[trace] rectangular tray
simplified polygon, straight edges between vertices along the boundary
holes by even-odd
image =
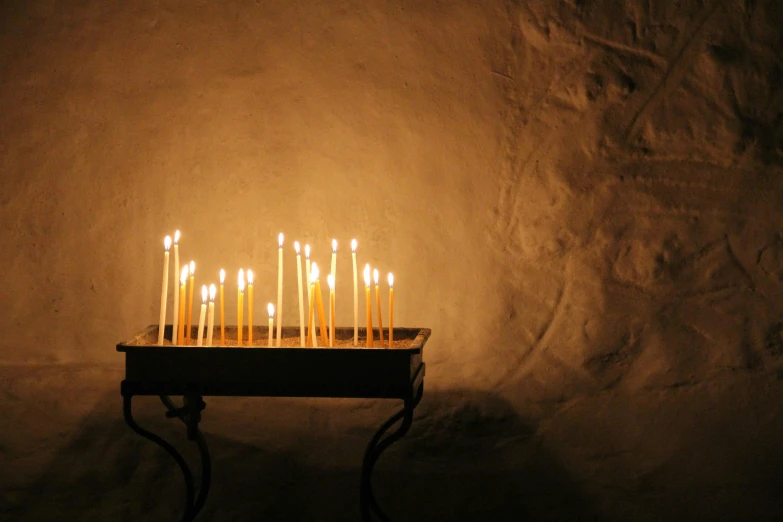
[[[344,348],[272,347],[232,347],[156,346],[158,326],[153,324],[129,340],[117,345],[117,351],[126,353],[126,375],[121,388],[123,395],[277,396],[300,397],[405,398],[412,394],[424,378],[423,348],[432,331],[424,328],[394,328],[395,340],[410,339],[410,346],[389,348],[348,347]],[[350,328],[336,328],[336,339],[352,338],[354,329]],[[299,337],[299,327],[283,327],[283,337]],[[266,340],[267,326],[253,328],[254,337]],[[360,346],[367,329],[359,328]],[[378,330],[374,328],[374,336],[378,339]],[[165,332],[170,336],[171,326]]]

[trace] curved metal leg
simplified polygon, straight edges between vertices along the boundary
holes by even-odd
[[[182,522],[190,522],[195,515],[191,516],[191,512],[194,501],[194,488],[192,475],[188,466],[184,459],[171,444],[160,437],[140,427],[133,418],[132,413],[132,395],[125,395],[123,398],[123,408],[124,418],[129,427],[138,434],[160,446],[173,457],[183,474],[186,488],[186,508],[182,518]]]
[[[364,454],[360,490],[360,508],[363,522],[371,522],[371,510],[384,522],[391,522],[389,518],[380,507],[372,491],[371,477],[375,464],[383,452],[406,434],[412,424],[414,409],[423,396],[423,383],[416,391],[416,398],[412,397],[404,401],[403,409],[392,416],[383,424],[370,441]],[[399,420],[403,420],[396,431],[384,437],[387,431]]]

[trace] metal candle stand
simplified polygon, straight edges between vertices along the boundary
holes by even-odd
[[[150,326],[130,340],[117,345],[117,350],[126,354],[126,377],[121,384],[124,418],[132,430],[160,446],[174,458],[184,477],[186,489],[186,506],[181,520],[188,522],[194,520],[206,502],[211,480],[211,460],[206,441],[198,426],[205,406],[203,396],[329,397],[334,398],[382,398],[403,400],[402,409],[387,420],[370,440],[363,457],[360,487],[360,504],[362,521],[370,522],[372,512],[383,522],[391,522],[374,497],[371,481],[373,468],[383,452],[406,434],[412,423],[414,410],[422,398],[425,365],[422,359],[423,348],[431,333],[429,329],[413,328],[394,328],[394,339],[410,341],[410,346],[403,348],[311,348],[156,346],[158,326]],[[202,468],[200,487],[196,495],[192,473],[182,455],[164,439],[138,426],[132,415],[132,399],[134,395],[159,396],[166,409],[166,417],[180,419],[186,426],[188,440],[197,442]],[[342,340],[353,339],[353,328],[335,328],[335,339]],[[299,328],[284,327],[283,337],[299,337]],[[259,339],[267,338],[267,327],[254,327],[254,336]],[[183,404],[180,408],[169,398],[183,395]],[[228,337],[236,335],[236,327],[226,327]],[[366,329],[360,327],[359,336],[366,339]],[[392,433],[386,433],[399,421],[399,427]],[[164,333],[171,339],[171,326]],[[378,329],[373,334],[378,339]]]

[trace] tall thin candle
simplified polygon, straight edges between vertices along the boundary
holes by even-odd
[[[243,327],[243,316],[244,294],[245,282],[243,269],[240,269],[238,275],[237,312],[237,345],[242,347]]]
[[[209,300],[207,316],[208,316],[207,323],[207,337],[206,346],[213,346],[214,320],[214,308],[215,310],[214,302],[216,295],[216,288],[214,284],[210,284],[209,291]]]
[[[305,334],[304,313],[302,291],[302,267],[300,251],[300,245],[298,241],[294,241],[294,248],[296,253],[297,267],[297,278],[298,298],[299,312],[300,334],[300,342],[301,346],[305,346]]]
[[[195,262],[191,260],[189,267],[190,278],[189,279],[188,304],[187,311],[186,344],[190,344],[190,341],[192,329],[192,315],[194,291],[195,279],[194,280],[195,266]]]
[[[278,258],[278,285],[277,308],[277,331],[276,346],[280,347],[281,343],[282,309],[283,287],[283,246],[284,236],[282,232],[278,236],[279,249]]]
[[[177,339],[179,319],[179,292],[175,291],[174,294],[174,303],[172,323],[172,337],[171,335],[172,344],[177,344]],[[180,231],[176,229],[173,240],[174,262],[174,273],[175,277],[179,276],[181,268],[180,267],[178,247],[178,243],[180,236]]]
[[[159,328],[157,345],[163,345],[166,317],[167,296],[168,284],[169,260],[169,250],[171,246],[171,236],[165,236],[164,241],[164,261],[162,283],[162,288],[160,306]]]
[[[247,272],[248,294],[248,333],[247,337],[249,346],[252,346],[253,340],[253,284],[254,276],[252,270],[248,268]]]
[[[329,273],[327,280],[330,292],[330,297],[328,318],[329,328],[329,346],[332,347],[334,346],[334,277]]]
[[[375,285],[375,290],[377,309],[378,314],[379,334],[379,339],[380,347],[382,348],[384,344],[384,339],[382,319],[381,302],[379,288],[379,271],[375,268],[373,272],[373,277]]]
[[[317,264],[313,263],[311,267],[310,276],[310,295],[309,318],[309,337],[311,347],[318,347],[317,337],[314,326],[316,312],[315,283],[319,276],[319,272]]]
[[[368,263],[364,269],[365,294],[366,306],[366,328],[367,332],[366,337],[366,347],[370,348],[373,347],[372,315],[371,305],[370,284],[370,266]]]
[[[316,263],[312,263],[311,269],[314,273],[315,291],[315,296],[318,314],[319,330],[321,342],[324,346],[328,346],[328,340],[327,335],[324,309],[320,283],[318,276],[318,269]]]
[[[180,277],[179,306],[179,323],[177,335],[177,345],[184,345],[185,316],[186,298],[186,292],[187,280],[189,272],[189,268],[187,265],[182,268]]]
[[[308,292],[308,309],[310,310],[314,303],[314,289],[313,282],[311,278],[311,271],[310,248],[309,244],[305,244],[306,271],[307,281],[309,290],[312,285],[312,292]],[[312,344],[313,337],[309,334],[314,328],[314,319],[313,314],[308,314],[308,344]]]
[[[225,345],[225,314],[224,285],[226,273],[224,269],[220,269],[219,275],[220,285],[220,319],[221,341],[221,345]]]
[[[388,273],[389,293],[389,320],[388,345],[391,349],[393,341],[393,328],[394,306],[394,290],[393,285],[394,281],[394,277],[392,273]]]
[[[268,307],[267,308],[269,317],[268,322],[268,347],[272,347],[272,333],[273,329],[274,317],[275,308],[272,303],[268,303]]]
[[[351,242],[352,255],[353,273],[354,304],[354,346],[358,346],[358,282],[357,261],[356,256],[357,240],[353,239]]]
[[[202,346],[203,344],[205,322],[208,296],[208,289],[206,285],[203,285],[201,290],[202,300],[200,311],[197,333],[197,346]]]
[[[338,243],[336,239],[332,239],[332,251],[331,262],[330,273],[333,279],[335,296],[336,298],[336,254]],[[331,297],[330,300],[331,302]]]

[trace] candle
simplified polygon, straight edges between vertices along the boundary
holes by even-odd
[[[394,294],[393,289],[394,277],[392,273],[388,273],[389,295],[389,320],[388,345],[391,349],[393,341],[393,326],[394,304]]]
[[[242,346],[243,315],[244,293],[245,284],[244,271],[240,268],[238,275],[238,283],[237,306],[237,342],[238,346]]]
[[[213,346],[214,316],[214,308],[215,310],[214,302],[216,295],[216,288],[214,284],[210,284],[209,291],[209,296],[207,328],[207,337],[206,346]]]
[[[324,309],[320,285],[320,282],[317,276],[318,271],[316,263],[312,263],[311,270],[317,275],[314,277],[315,287],[315,296],[318,313],[319,329],[321,340],[321,344],[328,347],[328,342],[326,329]]]
[[[364,270],[365,291],[366,305],[366,328],[367,332],[366,339],[366,347],[370,348],[373,347],[372,315],[371,306],[370,283],[370,267],[367,263]]]
[[[278,236],[279,249],[278,256],[278,285],[277,308],[278,317],[277,322],[277,341],[276,346],[280,347],[281,337],[282,314],[283,278],[283,246],[284,236],[282,232]]]
[[[164,261],[161,298],[160,307],[159,327],[158,338],[158,345],[162,345],[164,337],[166,313],[168,281],[169,263],[169,251],[171,244],[171,236],[165,236],[164,241]]]
[[[189,267],[187,265],[182,268],[180,277],[179,306],[179,325],[176,344],[180,345],[184,345],[185,316],[186,296],[186,288],[189,271]]]
[[[222,268],[219,273],[220,281],[220,318],[221,340],[221,345],[225,345],[225,313],[224,290],[224,285],[226,272]]]
[[[306,271],[306,280],[308,284],[308,289],[313,290],[312,292],[308,291],[308,310],[312,310],[314,295],[314,287],[310,288],[313,283],[311,279],[311,272],[310,249],[309,244],[305,244]],[[313,337],[310,334],[314,327],[314,318],[312,313],[308,313],[308,344],[312,344]]]
[[[379,288],[379,271],[375,268],[373,271],[373,277],[375,285],[375,290],[377,309],[378,313],[379,335],[379,339],[380,347],[383,347],[384,341],[382,320],[381,303]]]
[[[314,347],[317,347],[317,337],[314,332],[315,296],[315,281],[320,275],[316,264],[310,271],[309,309],[308,318],[308,344]]]
[[[300,342],[301,346],[305,346],[305,336],[304,313],[302,291],[302,268],[300,250],[300,245],[298,241],[294,241],[294,248],[296,253],[297,267],[298,304],[299,306],[300,334]]]
[[[174,294],[174,301],[172,325],[172,344],[177,344],[177,339],[179,319],[179,292],[175,291]],[[173,244],[174,254],[174,271],[175,277],[179,274],[181,269],[180,267],[178,247],[178,241],[180,237],[180,231],[176,229],[174,236]]]
[[[354,302],[354,346],[358,346],[358,278],[356,254],[357,240],[353,239],[351,242],[352,255],[353,271]]]
[[[197,346],[203,346],[203,338],[206,315],[207,304],[208,296],[208,289],[206,285],[203,285],[201,290],[202,298],[202,306],[201,304],[199,319],[197,333]]]
[[[272,341],[273,321],[275,308],[272,303],[268,303],[268,307],[267,308],[269,317],[268,322],[268,346],[272,348]]]
[[[334,284],[336,285],[336,254],[337,247],[338,243],[336,239],[332,239],[332,251],[331,262],[330,273],[333,279]],[[328,283],[328,277],[327,280]],[[331,302],[331,297],[330,300]]]
[[[191,261],[189,265],[189,271],[190,275],[189,282],[189,292],[187,312],[186,342],[185,344],[189,344],[192,328],[192,312],[193,304],[194,288],[194,284],[195,262]]]
[[[249,346],[252,346],[253,340],[253,334],[252,330],[253,324],[253,281],[254,277],[251,269],[247,269],[248,295],[248,335],[247,337]]]
[[[329,346],[332,347],[334,346],[334,278],[332,274],[328,274],[327,280],[330,292],[329,318]]]

